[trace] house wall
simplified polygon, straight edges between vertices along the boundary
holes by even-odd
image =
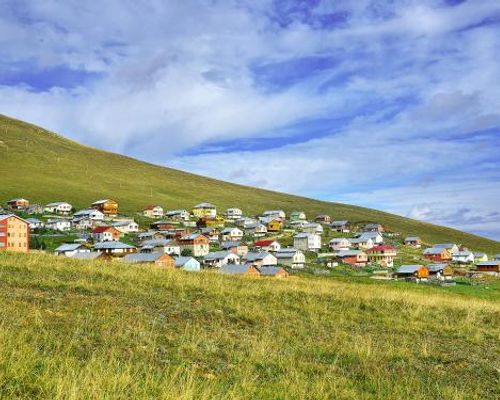
[[[0,221],[0,251],[25,252],[25,253],[29,251],[29,224],[16,217],[10,217]]]

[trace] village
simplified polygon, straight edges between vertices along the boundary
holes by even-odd
[[[24,198],[17,198],[6,201],[5,207],[0,209],[0,251],[27,252],[48,252],[60,256],[83,260],[99,259],[139,265],[150,264],[160,268],[196,271],[211,269],[227,274],[260,277],[286,278],[300,272],[323,275],[335,272],[342,275],[369,276],[375,279],[398,280],[453,286],[456,277],[500,276],[500,254],[490,255],[453,243],[425,243],[417,236],[403,236],[376,222],[353,222],[345,220],[334,220],[328,215],[316,215],[309,219],[303,211],[295,211],[287,214],[282,210],[267,210],[256,216],[246,216],[240,208],[229,208],[220,214],[215,205],[205,202],[193,206],[192,210],[165,210],[161,205],[149,205],[132,216],[119,213],[118,201],[107,199],[95,201],[88,208],[76,211],[70,203],[62,201],[53,202],[45,205],[35,204]]]

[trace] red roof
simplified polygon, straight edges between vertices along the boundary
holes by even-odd
[[[379,246],[375,246],[368,250],[366,250],[370,252],[377,251],[396,251],[396,249],[394,247],[385,245],[377,245]]]
[[[275,242],[275,240],[269,239],[268,240],[264,240],[258,241],[254,243],[254,246],[261,247],[265,247],[270,245]]]
[[[111,228],[113,227],[105,226],[98,226],[100,227],[96,227],[92,232],[92,233],[96,234],[105,232],[106,231]]]

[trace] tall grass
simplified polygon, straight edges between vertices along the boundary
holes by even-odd
[[[499,397],[498,378],[500,305],[498,301],[488,301],[432,291],[414,291],[411,286],[393,287],[311,278],[293,278],[282,280],[229,277],[209,272],[191,273],[125,265],[120,263],[84,262],[45,255],[17,255],[0,253],[0,398],[86,399],[99,398],[229,399],[494,399]]]

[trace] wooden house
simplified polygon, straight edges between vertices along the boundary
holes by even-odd
[[[162,218],[164,214],[164,211],[162,207],[158,205],[147,205],[143,210],[143,216],[150,218]]]
[[[260,276],[267,277],[273,277],[281,279],[286,278],[290,275],[289,274],[284,268],[280,267],[273,267],[269,266],[271,267],[262,267],[258,268],[259,272],[260,272]]]
[[[428,260],[436,262],[446,261],[450,261],[451,259],[451,255],[449,251],[445,248],[426,248],[423,253],[423,257]]]
[[[258,268],[251,264],[245,264],[241,265],[237,264],[226,264],[220,268],[220,272],[226,274],[235,275],[239,275],[253,277],[260,277],[260,272]]]
[[[280,232],[283,227],[283,223],[281,219],[273,219],[266,224],[267,230],[269,232]]]
[[[22,252],[27,253],[29,249],[30,230],[29,223],[25,220],[15,215],[9,214],[2,214],[0,217],[0,251]]]
[[[99,242],[94,245],[94,249],[99,252],[105,255],[113,257],[122,257],[130,253],[134,253],[137,251],[136,247],[117,241],[105,241],[103,242]]]
[[[366,253],[360,250],[343,250],[336,253],[336,257],[340,262],[354,266],[364,267],[367,264],[368,258]]]
[[[323,214],[315,217],[314,221],[317,223],[323,224],[327,225],[331,223],[331,217],[328,215],[323,215]]]
[[[208,227],[224,228],[225,221],[223,217],[221,216],[217,216],[217,215],[213,217],[211,216],[207,216],[199,218],[197,222],[197,228]]]
[[[161,221],[157,221],[153,222],[149,225],[152,230],[164,231],[172,229],[174,229],[174,225],[171,222],[162,220]]]
[[[429,274],[428,268],[422,265],[401,265],[396,272],[396,276],[399,278],[407,278],[424,279],[428,278]]]
[[[454,271],[452,267],[451,268],[448,264],[440,263],[438,264],[428,264],[427,267],[430,276],[437,276],[442,277],[445,279],[450,279],[453,275]]]
[[[500,260],[493,260],[495,261],[491,261],[479,262],[475,264],[476,268],[476,271],[487,273],[495,274],[499,274],[500,272]]]
[[[102,200],[98,200],[91,204],[91,208],[98,210],[107,216],[116,216],[118,213],[118,203],[115,201],[111,199],[104,199]]]
[[[28,200],[23,198],[15,198],[8,201],[7,200],[7,205],[8,209],[15,211],[20,211],[24,210],[28,208],[30,204]]]
[[[92,237],[95,241],[99,242],[114,241],[119,241],[121,237],[122,233],[117,229],[113,227],[107,226],[100,226],[95,228],[92,232]]]
[[[241,257],[247,254],[248,252],[248,246],[240,241],[223,241],[220,246],[222,250],[227,250],[232,252],[240,256]]]

